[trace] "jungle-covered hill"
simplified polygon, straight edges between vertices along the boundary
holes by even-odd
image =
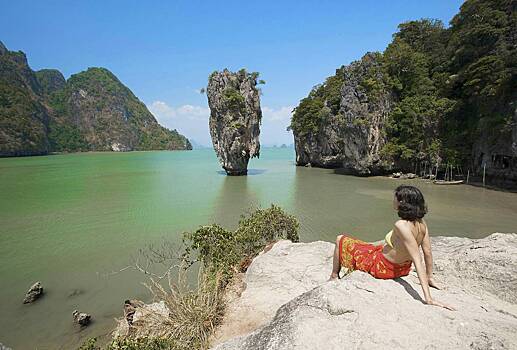
[[[24,53],[9,51],[0,41],[0,156],[40,155],[52,152],[102,151],[159,150],[180,150],[192,148],[188,139],[174,130],[169,130],[159,125],[154,117],[140,100],[108,70],[104,68],[90,68],[86,71],[73,75],[67,81],[59,71],[52,69],[46,69],[35,72],[30,68]]]

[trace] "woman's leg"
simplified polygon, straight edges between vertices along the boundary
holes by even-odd
[[[341,270],[341,265],[339,259],[340,251],[339,253],[340,247],[340,241],[343,235],[338,235],[336,239],[336,243],[333,258],[333,268],[331,274],[330,279],[333,279],[338,278],[340,270]]]

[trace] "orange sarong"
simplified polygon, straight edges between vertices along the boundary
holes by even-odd
[[[341,266],[350,270],[358,270],[366,272],[379,279],[391,279],[408,275],[411,269],[411,261],[401,264],[394,263],[388,260],[382,252],[384,245],[375,245],[344,235],[339,241],[339,259]]]

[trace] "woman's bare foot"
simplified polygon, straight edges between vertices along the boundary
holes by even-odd
[[[338,278],[338,274],[333,272],[332,272],[328,281],[330,281],[334,280]]]

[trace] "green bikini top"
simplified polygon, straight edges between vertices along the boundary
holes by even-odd
[[[393,230],[391,230],[386,234],[385,239],[386,244],[390,246],[392,248],[394,248],[391,240],[393,232]]]

